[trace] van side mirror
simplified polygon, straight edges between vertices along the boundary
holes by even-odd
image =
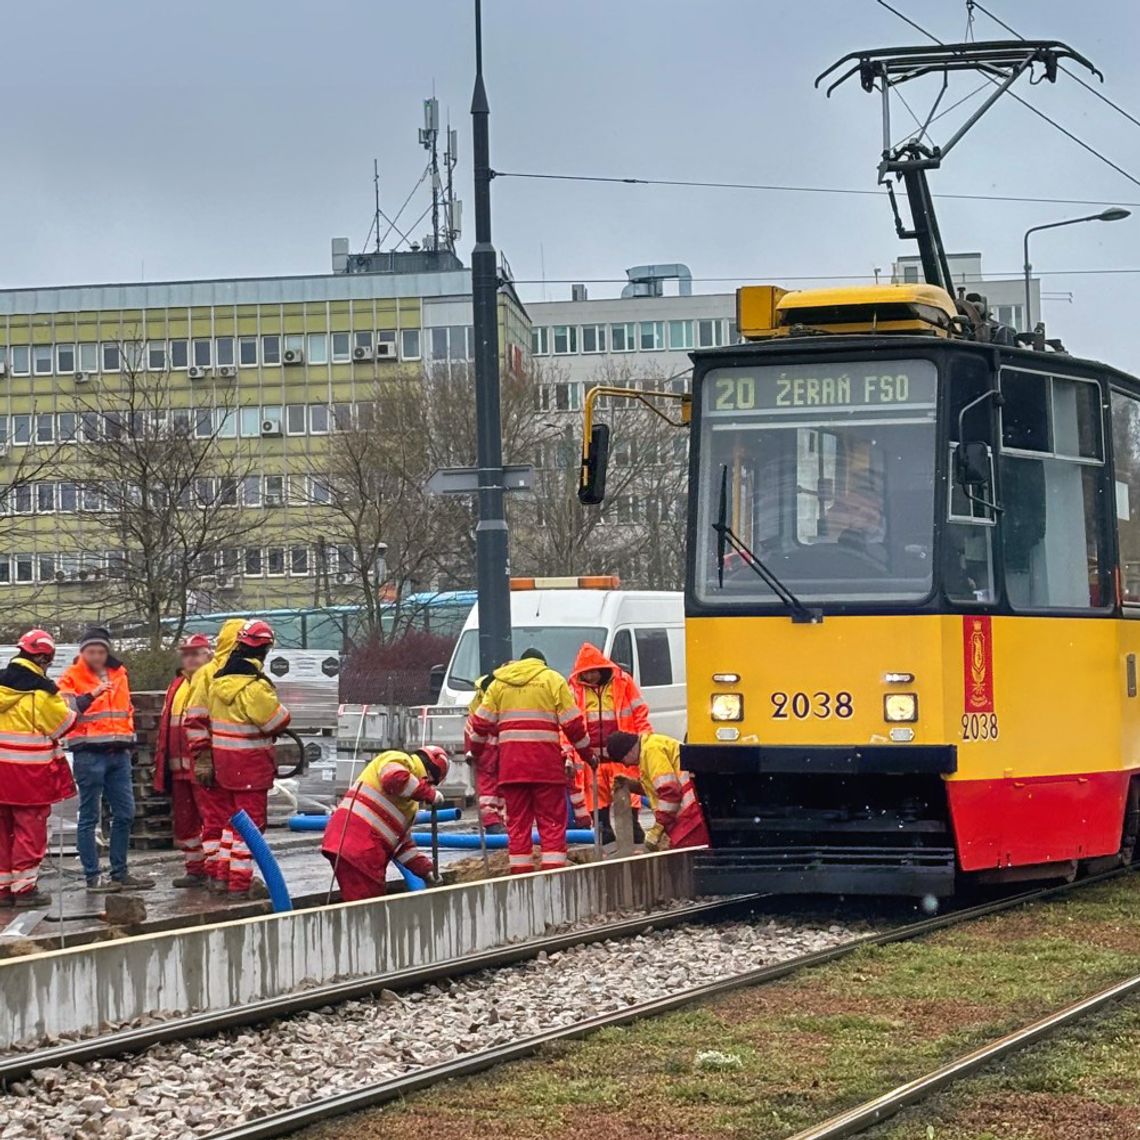
[[[955,480],[964,488],[987,486],[991,478],[990,452],[987,444],[980,441],[966,441],[957,443],[954,454]]]
[[[598,506],[604,501],[609,450],[610,430],[608,424],[598,423],[593,426],[586,453],[582,461],[578,499],[584,505]]]
[[[431,667],[429,677],[429,681],[428,704],[436,704],[441,693],[447,668],[445,664],[436,664]]]

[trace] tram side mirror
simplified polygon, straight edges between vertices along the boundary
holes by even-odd
[[[987,486],[990,480],[990,456],[988,444],[978,441],[965,441],[957,444],[954,454],[955,476],[957,483],[964,488]]]
[[[433,705],[437,703],[443,686],[446,669],[446,664],[436,664],[431,667],[429,677],[428,699],[427,703]]]
[[[593,426],[586,453],[583,458],[578,493],[580,504],[594,506],[599,505],[604,501],[610,441],[610,427],[606,424],[600,423]]]

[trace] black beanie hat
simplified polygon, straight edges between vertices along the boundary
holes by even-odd
[[[526,649],[521,655],[521,659],[534,659],[538,660],[544,664],[547,664],[546,657],[537,649],[532,647]]]
[[[88,628],[83,634],[79,643],[80,650],[90,645],[103,645],[109,652],[112,647],[111,632],[105,627],[95,625]]]
[[[615,731],[609,735],[606,744],[606,752],[609,758],[614,761],[623,761],[633,748],[639,738],[636,734],[620,731]]]

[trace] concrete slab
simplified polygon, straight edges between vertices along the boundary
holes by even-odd
[[[202,1011],[226,1009],[340,979],[367,976],[460,957],[518,940],[539,937],[552,928],[616,910],[645,908],[694,895],[692,852],[681,851],[569,867],[546,873],[495,879],[375,900],[251,918],[12,958],[0,963],[0,1050],[66,1033],[91,1034],[107,1023],[120,1024],[159,1011]]]

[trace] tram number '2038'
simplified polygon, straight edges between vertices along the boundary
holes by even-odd
[[[843,719],[850,718],[853,714],[852,693],[845,691],[833,693],[826,691],[788,693],[781,691],[771,693],[770,698],[773,708],[771,715],[772,719],[792,719],[805,720],[810,718],[827,719],[833,716]]]
[[[998,739],[999,733],[999,725],[997,713],[972,714],[963,714],[961,718],[962,737],[963,741],[985,741]]]

